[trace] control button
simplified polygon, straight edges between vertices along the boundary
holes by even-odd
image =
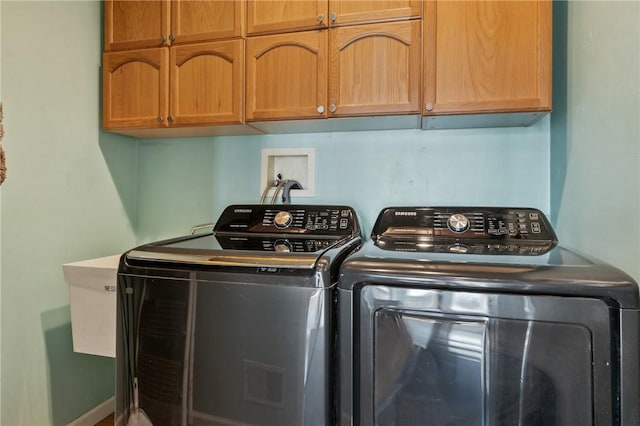
[[[279,240],[275,242],[274,247],[275,251],[278,252],[291,252],[292,250],[291,246],[289,242],[285,240]]]
[[[292,224],[293,218],[291,214],[287,211],[280,211],[275,215],[274,220],[274,224],[276,227],[281,229],[286,228]]]
[[[456,244],[448,247],[449,252],[454,253],[464,254],[468,252],[469,250],[469,248],[467,246],[458,244]]]
[[[447,224],[448,228],[453,232],[462,233],[468,230],[470,226],[470,222],[466,216],[462,214],[454,214],[449,217]]]
[[[536,221],[539,220],[539,216],[538,213],[532,212],[530,213],[529,214],[529,219],[532,220]]]
[[[534,233],[541,233],[541,229],[540,224],[539,222],[532,222],[531,225],[533,234]]]
[[[345,210],[341,210],[341,216],[344,217],[348,217],[350,212],[348,209],[343,209]]]
[[[346,229],[348,226],[348,220],[349,219],[343,218],[341,219],[340,220],[340,229]]]

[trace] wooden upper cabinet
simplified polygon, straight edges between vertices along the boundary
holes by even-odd
[[[349,25],[359,23],[366,23],[420,18],[422,14],[422,0],[377,0],[373,1],[357,0],[247,0],[247,33],[251,34],[288,32],[332,26]]]
[[[243,39],[179,46],[175,46],[170,49],[171,77],[169,119],[172,126],[223,124],[236,124],[242,122],[242,111],[244,59]]]
[[[238,37],[243,36],[245,1],[215,0],[105,0],[105,51],[114,51],[208,41]]]
[[[184,0],[173,0],[171,4],[171,32],[170,37],[172,44],[178,44],[238,37],[243,35],[245,1],[223,0],[219,1],[203,0],[188,1]]]
[[[103,127],[107,130],[130,129],[147,129],[171,127],[230,124],[240,124],[242,120],[243,81],[244,59],[243,40],[238,39],[189,45],[103,53]]]
[[[371,24],[330,29],[330,50],[329,117],[366,115],[377,114],[420,114],[421,74],[421,22],[417,20]]]
[[[420,18],[422,15],[422,0],[377,0],[373,1],[353,0],[329,0],[329,21],[330,25],[346,25],[355,23],[397,20],[415,18]]]
[[[167,126],[168,63],[168,48],[154,48],[149,49],[107,53],[103,54],[103,126],[105,130],[124,128],[155,128]]]
[[[139,1],[129,0],[105,0],[104,7],[105,31],[105,51],[135,49],[160,46],[164,44],[169,31],[169,0],[143,0]]]
[[[294,38],[289,34],[282,34],[252,37],[247,39],[246,70],[246,120],[267,120],[291,118],[295,119],[308,118],[326,118],[327,80],[327,49],[328,41],[327,30],[316,30],[296,33]]]
[[[423,114],[428,115],[490,112],[494,113],[520,111],[550,111],[551,104],[551,0],[527,1],[463,1],[431,0],[425,2],[424,35],[424,58],[425,86],[423,104]]]
[[[247,34],[272,33],[296,31],[315,28],[326,28],[328,24],[328,5],[327,0],[247,0],[246,10],[247,20]]]

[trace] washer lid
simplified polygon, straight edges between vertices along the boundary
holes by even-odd
[[[257,267],[273,268],[314,269],[322,257],[329,264],[336,255],[353,248],[360,240],[360,230],[356,215],[352,208],[345,206],[307,205],[232,205],[225,209],[215,226],[213,233],[182,237],[141,246],[127,253],[126,258],[128,263],[148,262],[216,266]]]
[[[195,237],[191,236],[147,245],[129,251],[126,257],[128,261],[160,262],[186,264],[193,264],[213,266],[228,266],[251,267],[258,266],[278,268],[311,269],[315,267],[320,257],[329,250],[343,246],[349,239],[345,238],[337,239],[326,239],[274,238],[273,236],[255,237],[207,234]]]

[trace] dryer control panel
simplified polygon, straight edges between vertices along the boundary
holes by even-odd
[[[483,254],[512,254],[533,255],[545,253],[557,244],[557,238],[545,215],[540,210],[529,208],[470,207],[394,207],[385,209],[380,213],[372,232],[372,238],[378,246],[392,250],[443,252]]]

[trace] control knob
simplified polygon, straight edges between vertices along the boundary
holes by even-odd
[[[293,220],[293,217],[290,212],[286,211],[280,211],[275,215],[274,220],[274,224],[277,228],[282,229],[286,228],[290,226]]]
[[[282,252],[286,253],[287,252],[291,252],[292,250],[291,244],[288,241],[284,240],[277,240],[274,244],[274,250],[277,252]]]
[[[453,232],[458,233],[462,233],[468,230],[470,226],[469,219],[463,214],[456,213],[450,216],[447,222],[448,228]]]

